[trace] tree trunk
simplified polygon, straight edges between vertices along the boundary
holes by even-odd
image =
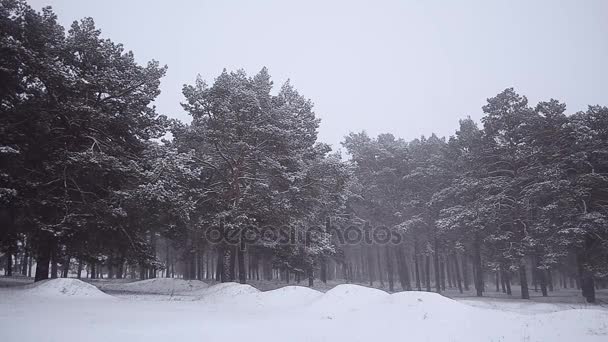
[[[83,263],[81,259],[79,259],[78,262],[77,275],[77,279],[81,279],[82,273]]]
[[[38,246],[36,258],[36,263],[35,282],[42,280],[49,279],[49,265],[51,257],[51,253],[52,245],[50,239],[46,239]]]
[[[380,282],[381,288],[384,288],[385,284],[384,283],[384,278],[382,264],[380,249],[381,248],[377,247],[375,248],[376,252],[376,257],[378,273],[378,277]]]
[[[373,252],[372,247],[369,246],[365,248],[367,257],[367,271],[369,283],[371,287],[373,287],[373,283],[375,279],[375,273],[373,257]]]
[[[117,279],[121,279],[123,278],[124,270],[124,265],[125,261],[123,255],[119,256],[118,261],[117,267],[116,276]]]
[[[530,299],[528,285],[526,269],[526,267],[523,261],[522,262],[519,267],[519,272],[521,291],[521,298],[524,299]]]
[[[419,262],[417,253],[415,251],[414,257],[415,275],[416,287],[418,291],[421,291],[421,281],[419,267]]]
[[[537,267],[535,267],[536,274],[537,276],[536,277],[539,283],[543,297],[547,297],[548,295],[547,290],[547,286],[546,281],[545,272],[543,269],[539,269],[538,267],[538,263],[536,263]]]
[[[12,276],[12,273],[13,263],[11,250],[6,253],[6,262],[7,260],[5,274],[7,276]]]
[[[481,256],[481,250],[479,238],[476,233],[475,240],[473,247],[473,260],[476,295],[479,297],[483,296],[484,287],[483,278],[483,274]]]
[[[309,287],[313,287],[314,285],[314,271],[313,266],[312,264],[308,266],[307,277],[308,275],[308,285]],[[288,275],[289,277],[289,272]]]
[[[247,277],[245,265],[245,248],[244,241],[241,240],[241,247],[238,251],[238,265],[239,271],[238,273],[239,283],[244,284],[247,282]]]
[[[327,260],[325,256],[321,255],[319,260],[320,264],[320,279],[325,285],[327,282]],[[329,234],[331,227],[331,222],[329,217],[326,218],[325,227],[325,234]]]
[[[441,287],[442,291],[445,291],[446,287],[446,281],[445,264],[443,260],[443,257],[440,257],[440,271]]]
[[[462,283],[461,280],[461,276],[459,267],[458,256],[457,254],[454,254],[454,268],[456,275],[456,280],[459,291],[459,293],[463,293]]]
[[[431,288],[430,271],[430,257],[431,256],[427,255],[425,257],[425,274],[426,290],[427,292],[431,292]]]
[[[223,270],[221,278],[221,282],[230,282],[234,280],[234,264],[235,266],[233,251],[231,246],[224,248],[224,253],[222,256],[222,270]]]
[[[401,286],[404,291],[411,291],[411,285],[409,271],[405,254],[401,246],[395,246],[396,252],[397,263],[398,271],[399,278]]]
[[[51,278],[54,279],[58,277],[58,270],[57,257],[57,253],[56,248],[53,248],[51,252]]]
[[[30,258],[29,248],[27,247],[30,247],[26,245],[26,241],[24,241],[24,244],[23,249],[24,247],[23,260],[21,269],[21,273],[23,276],[27,276],[28,266]]]
[[[554,290],[553,278],[552,273],[550,268],[549,267],[546,271],[547,277],[547,283],[549,292],[553,292]]]
[[[389,246],[385,246],[385,256],[387,269],[388,283],[389,287],[389,291],[392,292],[394,291],[393,266],[393,262],[392,257]]]
[[[453,277],[452,266],[451,268],[452,263],[449,262],[449,258],[447,255],[444,259],[445,268],[447,272],[447,276],[448,286],[449,288],[453,288],[455,284],[453,282]]]
[[[469,291],[469,271],[467,261],[468,256],[466,254],[462,256],[461,260],[463,276],[464,289],[465,291]]]
[[[434,237],[434,246],[433,261],[435,280],[436,293],[441,293],[441,280],[439,260],[438,239]]]
[[[165,272],[165,276],[166,278],[170,278],[170,255],[169,242],[167,241],[165,241],[166,245],[165,252],[166,252],[165,265],[166,270]]]
[[[585,252],[580,252],[577,258],[577,262],[579,277],[579,282],[582,293],[588,303],[595,303],[595,286],[592,272],[587,268],[585,264],[586,258]]]
[[[71,257],[67,255],[63,265],[62,266],[62,276],[63,278],[67,278],[69,273],[70,261]]]
[[[224,264],[223,260],[224,258],[224,251],[223,247],[219,248],[218,247],[217,254],[216,267],[215,280],[221,282],[225,282],[221,279],[223,279],[224,272],[223,268]]]

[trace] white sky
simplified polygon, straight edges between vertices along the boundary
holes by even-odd
[[[209,83],[225,68],[232,70],[244,68],[251,76],[264,66],[268,67],[277,88],[288,78],[299,91],[314,102],[317,115],[321,118],[320,139],[336,146],[349,131],[365,130],[372,135],[387,132],[409,139],[434,132],[440,135],[451,135],[457,127],[458,119],[469,115],[478,121],[485,100],[512,85],[533,103],[553,97],[567,103],[569,112],[584,110],[588,104],[608,105],[608,0],[586,1],[531,0],[421,1],[232,1],[72,0],[29,0],[34,9],[51,4],[63,25],[90,15],[105,36],[133,51],[141,63],[154,58],[169,67],[167,76],[162,80],[162,93],[156,102],[159,112],[189,122],[190,118],[181,108],[183,83],[192,83],[199,72]]]

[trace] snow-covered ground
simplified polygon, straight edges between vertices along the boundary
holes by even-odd
[[[456,301],[436,294],[423,292],[402,292],[390,294],[380,290],[354,285],[340,285],[324,293],[304,287],[290,286],[263,292],[248,285],[226,283],[209,286],[193,283],[190,291],[181,280],[166,279],[159,282],[133,282],[129,289],[144,289],[126,293],[119,289],[118,296],[104,293],[94,286],[75,279],[55,279],[31,285],[0,288],[0,341],[130,341],[231,341],[235,340],[258,341],[461,341],[608,341],[608,310],[599,306],[584,307],[577,304],[532,303],[521,301],[464,299]],[[183,300],[175,300],[175,293],[179,293]],[[151,288],[156,295],[150,296]]]
[[[109,282],[101,282],[95,285],[104,292],[121,292],[134,293],[157,294],[163,294],[167,295],[176,294],[187,293],[200,290],[208,287],[207,283],[197,280],[188,280],[168,278],[155,278],[145,280],[130,282],[115,283]]]

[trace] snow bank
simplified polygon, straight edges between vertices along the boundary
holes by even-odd
[[[242,307],[252,309],[271,308],[275,309],[280,308],[299,308],[310,304],[314,301],[323,296],[322,292],[305,287],[299,286],[288,286],[265,292],[254,292],[235,297],[230,301]]]
[[[103,290],[150,294],[182,294],[207,288],[207,284],[198,280],[187,280],[171,278],[154,278],[145,280],[127,283],[117,284],[109,284],[102,286]]]
[[[321,296],[311,304],[310,309],[316,312],[326,314],[334,314],[340,312],[345,312],[361,310],[369,305],[375,304],[387,299],[390,295],[384,291],[357,285],[347,284],[343,284],[335,287]]]
[[[399,292],[391,294],[388,298],[388,303],[401,306],[402,307],[415,307],[436,308],[440,308],[443,310],[449,309],[460,310],[469,308],[469,306],[452,299],[448,298],[436,293],[415,291],[407,291],[405,292]]]
[[[77,279],[67,278],[59,278],[53,279],[45,280],[24,286],[22,294],[27,295],[41,296],[49,298],[58,297],[76,297],[99,298],[110,298],[112,297],[104,293],[94,286]]]
[[[390,294],[379,290],[353,285],[341,285],[323,294],[304,287],[290,286],[267,292],[260,292],[251,286],[234,283],[224,283],[193,291],[202,301],[187,301],[93,300],[85,296],[67,301],[45,301],[40,297],[14,295],[31,291],[51,297],[76,292],[74,284],[83,289],[93,290],[87,284],[71,279],[57,279],[18,289],[0,289],[0,341],[21,341],[26,342],[76,340],[84,335],[88,341],[136,341],[157,342],[185,340],[226,341],[240,340],[268,342],[281,341],[307,342],[318,341],[432,341],[477,342],[563,341],[592,342],[608,341],[608,310],[599,307],[538,314],[523,314],[469,306],[433,293],[417,292],[405,292]],[[62,292],[61,283],[70,282]],[[66,336],[66,322],[70,324]],[[496,301],[497,309],[502,303]]]
[[[260,291],[250,285],[231,282],[221,283],[194,292],[191,294],[197,296],[200,301],[211,304],[211,303],[228,302],[236,299],[235,297],[247,294],[258,293]]]

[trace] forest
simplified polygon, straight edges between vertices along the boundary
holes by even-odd
[[[589,303],[596,302],[595,290],[608,287],[608,106],[591,105],[584,111],[569,113],[564,103],[552,98],[535,104],[511,87],[487,99],[480,123],[466,116],[456,123],[454,134],[446,138],[427,132],[410,142],[390,134],[369,135],[365,131],[348,133],[338,149],[318,140],[319,121],[311,100],[299,93],[289,81],[275,86],[266,67],[251,76],[243,70],[221,71],[213,81],[192,75],[193,83],[184,85],[182,108],[192,117],[188,124],[158,112],[153,105],[168,67],[154,60],[142,65],[120,44],[104,37],[90,17],[63,28],[50,7],[37,12],[22,0],[0,0],[0,250],[4,275],[20,274],[40,280],[60,277],[145,279],[163,277],[245,283],[262,280],[309,284],[331,281],[362,284],[394,291],[473,291],[478,297],[496,291],[527,300],[533,290],[548,296],[557,288],[578,288]]]

